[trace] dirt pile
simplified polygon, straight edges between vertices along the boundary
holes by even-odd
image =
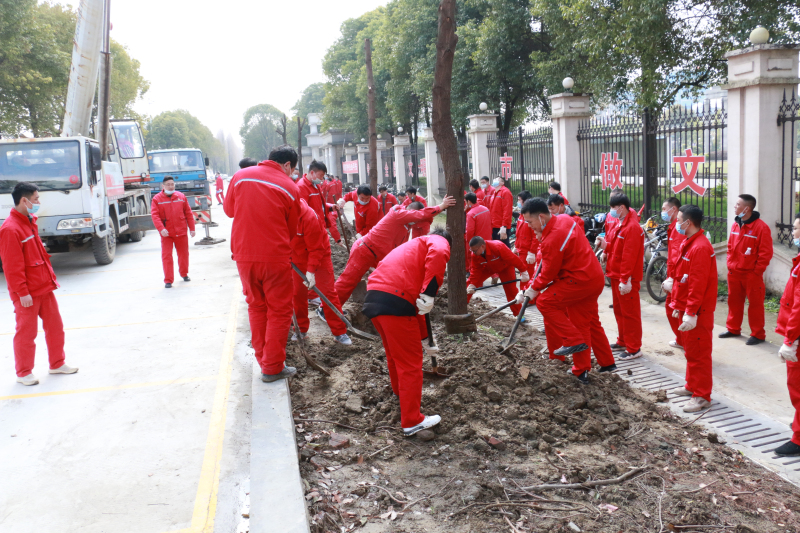
[[[538,531],[557,532],[711,531],[792,532],[800,528],[800,496],[797,489],[708,436],[655,403],[657,395],[630,388],[618,375],[592,373],[590,386],[580,385],[564,364],[541,358],[545,338],[531,327],[523,327],[520,341],[507,355],[499,355],[496,348],[512,327],[512,319],[504,314],[485,320],[474,337],[446,336],[441,325],[447,302],[440,296],[432,315],[440,352],[438,362],[449,370],[450,379],[424,382],[422,412],[442,415],[443,422],[428,434],[404,439],[399,426],[399,405],[391,390],[382,345],[356,340],[351,348],[335,344],[320,321],[312,321],[312,354],[332,372],[329,379],[306,367],[293,347],[298,374],[291,384],[301,466],[314,533],[347,531],[458,532]],[[472,303],[471,312],[488,311],[486,304]],[[684,527],[692,525],[719,527],[714,529]]]

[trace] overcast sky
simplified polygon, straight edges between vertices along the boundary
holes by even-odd
[[[181,107],[196,116],[215,134],[220,127],[237,138],[244,111],[253,104],[270,103],[288,114],[304,88],[313,83],[323,81],[322,60],[326,51],[339,36],[341,23],[387,3],[387,0],[353,0],[341,1],[319,0],[223,0],[111,0],[112,38],[128,47],[130,55],[141,62],[141,73],[150,83],[150,89],[136,106],[137,111],[151,115]],[[77,8],[80,0],[55,0]]]

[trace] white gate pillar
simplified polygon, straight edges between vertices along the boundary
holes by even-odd
[[[359,167],[358,184],[368,184],[367,161],[366,161],[369,157],[369,144],[357,144],[357,153],[358,163]]]
[[[407,170],[405,166],[404,155],[404,151],[406,147],[410,147],[410,136],[406,134],[404,135],[395,135],[394,140],[394,153],[397,171],[397,190],[404,190],[410,183],[407,177]]]
[[[467,131],[471,148],[473,168],[471,177],[478,180],[483,176],[488,176],[491,181],[489,149],[487,145],[490,134],[498,132],[497,121],[498,114],[478,114],[467,117],[469,121],[469,128]]]
[[[571,93],[561,93],[549,97],[551,101],[551,115],[553,135],[554,178],[561,186],[562,194],[567,197],[572,205],[578,206],[582,203],[591,203],[591,197],[583,198],[581,184],[580,149],[577,137],[579,122],[591,116],[590,104],[591,94]]]
[[[425,148],[426,165],[427,199],[430,206],[441,202],[442,194],[439,190],[446,190],[444,182],[444,176],[440,175],[439,170],[437,149],[433,134],[432,128],[426,126],[423,130],[423,137]]]

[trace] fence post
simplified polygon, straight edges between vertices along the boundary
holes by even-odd
[[[404,134],[402,135],[395,135],[394,140],[394,151],[395,163],[397,170],[396,174],[397,180],[397,190],[405,190],[410,183],[407,179],[407,172],[404,159],[404,149],[410,146],[410,139],[408,134]]]
[[[560,184],[562,192],[569,199],[571,204],[591,203],[590,189],[585,192],[588,196],[584,199],[581,184],[581,175],[580,146],[577,138],[579,122],[591,116],[590,104],[592,95],[587,93],[561,93],[549,97],[551,101],[551,115],[553,134],[554,180]]]
[[[487,146],[489,135],[498,131],[496,114],[479,114],[468,116],[469,124],[469,128],[467,131],[469,142],[471,146],[473,167],[471,177],[475,179],[479,179],[483,176],[487,176],[491,178],[490,173],[490,163],[489,150]]]
[[[387,149],[387,141],[384,139],[377,139],[377,178],[378,184],[385,183],[391,184],[391,181],[385,175],[383,158],[382,151]]]
[[[443,196],[439,189],[444,190],[444,177],[439,175],[439,170],[436,143],[433,136],[432,128],[426,126],[423,130],[423,137],[425,149],[426,167],[427,197],[428,204],[432,205],[440,203]]]
[[[655,167],[657,164],[657,148],[654,142],[655,136],[650,134],[652,118],[648,107],[643,110],[642,121],[642,161],[644,208],[642,219],[643,221],[650,217],[653,191],[652,182],[655,176]],[[639,206],[632,206],[638,210]]]
[[[357,154],[359,170],[358,180],[358,184],[368,184],[368,175],[366,167],[366,160],[369,156],[369,144],[357,144]]]
[[[524,134],[522,126],[518,126],[518,131],[519,155],[520,166],[521,190],[526,190],[525,174],[524,151],[523,134]]]

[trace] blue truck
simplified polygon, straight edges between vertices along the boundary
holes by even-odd
[[[148,150],[147,154],[151,180],[148,184],[152,190],[152,195],[157,194],[162,188],[163,178],[169,175],[173,177],[177,189],[186,196],[198,222],[211,222],[210,213],[211,202],[210,183],[206,168],[209,163],[208,158],[204,156],[201,150],[192,148],[180,149]]]

